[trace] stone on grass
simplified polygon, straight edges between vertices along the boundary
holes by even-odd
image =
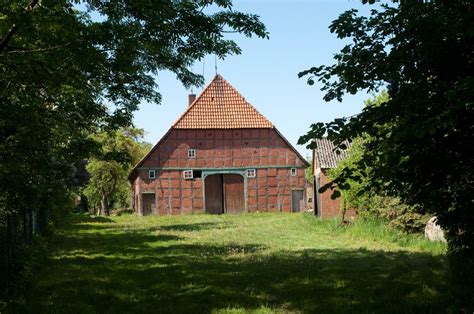
[[[428,222],[425,228],[425,237],[429,239],[431,241],[438,241],[446,243],[446,237],[445,239],[444,233],[440,226],[437,223],[437,217],[432,217]]]

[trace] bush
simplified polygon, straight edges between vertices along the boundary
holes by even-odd
[[[370,199],[368,208],[361,212],[360,218],[370,221],[373,220],[383,220],[389,227],[409,233],[422,233],[430,217],[428,214],[420,214],[421,209],[415,206],[411,206],[403,203],[397,198],[385,196],[375,196]]]
[[[409,213],[402,214],[391,221],[390,221],[388,225],[393,228],[398,229],[404,231],[408,233],[418,233],[423,232],[426,225],[429,219],[429,215],[422,215],[418,213],[412,212],[407,212]]]
[[[342,200],[341,205],[346,207],[355,209],[359,212],[361,217],[366,220],[383,220],[389,227],[409,233],[416,233],[423,232],[426,224],[430,217],[426,214],[422,207],[415,205],[409,205],[402,202],[400,198],[387,195],[386,191],[375,190],[371,187],[374,182],[374,173],[371,167],[362,168],[360,161],[367,147],[370,143],[370,136],[354,139],[348,151],[348,158],[338,163],[337,167],[330,170],[329,175],[332,180],[336,180],[348,168],[358,179],[348,179],[344,184],[338,185],[340,189]],[[388,93],[383,93],[365,103],[382,103],[388,100]]]

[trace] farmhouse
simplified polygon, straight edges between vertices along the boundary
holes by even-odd
[[[339,150],[339,155],[336,151],[336,147],[329,139],[324,138],[322,139],[315,139],[316,145],[317,146],[313,151],[313,165],[315,180],[315,194],[316,201],[315,210],[315,214],[323,218],[340,216],[341,211],[340,208],[340,199],[331,199],[332,190],[328,189],[323,193],[319,193],[318,189],[330,181],[328,174],[329,169],[336,167],[339,162],[347,158],[347,150]],[[346,141],[343,143],[348,147],[350,146],[350,142]],[[349,211],[349,214],[354,214],[354,211]]]
[[[198,97],[190,94],[188,108],[163,137],[135,167],[129,175],[132,191],[132,204],[135,211],[142,215],[155,214],[160,215],[202,213],[216,214],[267,211],[299,212],[306,209],[305,172],[308,163],[282,135],[269,120],[262,115],[233,87],[221,75],[216,75]]]

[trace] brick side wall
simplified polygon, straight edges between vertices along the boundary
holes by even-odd
[[[334,199],[336,200],[331,199],[332,190],[327,190],[320,195],[321,203],[321,218],[337,217],[341,217],[340,202],[340,198]],[[320,176],[320,185],[321,187],[330,181],[327,175],[327,169],[321,169]]]
[[[135,188],[136,195],[143,193],[155,193],[156,204],[153,212],[160,215],[175,214],[184,214],[204,212],[203,187],[203,179],[197,178],[190,180],[183,178],[182,173],[184,169],[216,170],[221,169],[234,170],[256,169],[256,178],[245,178],[247,190],[247,210],[251,212],[258,211],[291,211],[291,189],[305,189],[304,163],[297,155],[275,131],[271,129],[204,130],[191,130],[173,129],[152,152],[138,170],[139,175],[132,184]],[[157,179],[148,179],[148,169],[156,169]],[[196,149],[196,158],[187,158],[188,149]],[[291,167],[297,168],[297,176],[291,176]],[[140,207],[139,199],[134,208],[138,211]]]
[[[331,199],[332,191],[327,189],[324,193],[320,194],[321,206],[321,210],[320,217],[325,218],[342,217],[341,204],[341,198],[334,199],[336,200]],[[327,173],[329,169],[321,169],[320,175],[320,185],[321,187],[330,181],[329,177],[328,177]],[[345,218],[354,217],[358,214],[354,209],[348,208],[346,211]]]

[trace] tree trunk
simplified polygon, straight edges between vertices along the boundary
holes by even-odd
[[[100,207],[101,213],[102,213],[106,216],[109,216],[109,203],[106,195],[104,193],[101,197]]]
[[[341,197],[342,205],[342,222],[340,223],[345,223],[345,217],[347,210],[347,205],[344,197],[345,196]]]

